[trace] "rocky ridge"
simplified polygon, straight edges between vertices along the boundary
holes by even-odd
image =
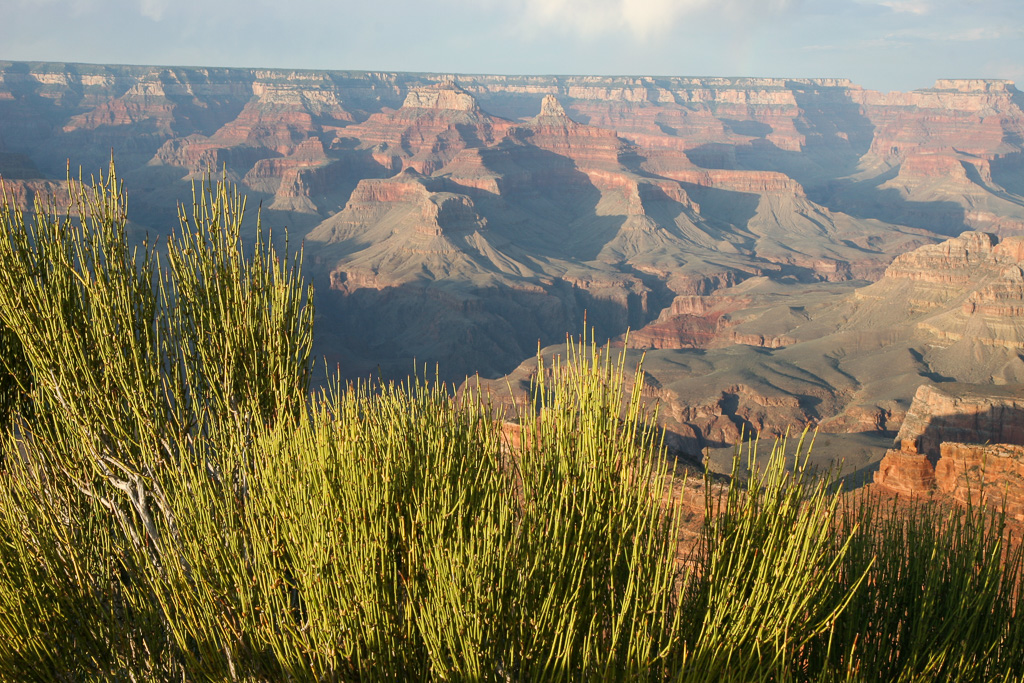
[[[646,350],[645,366],[666,423],[690,439],[690,452],[736,441],[742,433],[778,436],[814,425],[821,432],[894,432],[902,426],[909,430],[919,421],[910,407],[921,383],[942,387],[971,381],[1011,396],[1024,380],[1021,343],[1024,335],[1018,311],[1024,292],[1020,237],[1000,239],[989,233],[968,232],[938,244],[925,246],[896,258],[879,281],[870,285],[784,282],[762,275],[710,288],[701,295],[680,296],[654,321],[629,335],[631,347]],[[1023,438],[1024,418],[1015,414],[991,413],[995,424],[1016,425],[995,433],[980,423],[970,423],[951,440],[1011,443]],[[939,444],[922,446],[937,456]]]

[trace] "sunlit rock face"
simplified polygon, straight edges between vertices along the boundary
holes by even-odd
[[[888,451],[874,477],[875,484],[900,493],[921,496],[939,492],[963,503],[986,502],[1004,508],[1011,517],[1024,522],[1024,384],[998,386],[948,383],[940,385],[922,385],[916,394],[898,435],[899,448]]]

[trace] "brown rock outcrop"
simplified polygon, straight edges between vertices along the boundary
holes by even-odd
[[[888,450],[881,462],[878,470],[874,475],[874,483],[899,493],[920,495],[929,492],[935,485],[935,467],[926,455],[918,452],[914,439],[901,440],[901,448]]]
[[[941,444],[939,461],[935,467],[935,483],[937,490],[964,504],[987,504],[1002,507],[1009,517],[1024,522],[1024,446],[1005,444],[986,445],[945,442]]]
[[[998,375],[1004,383],[1024,381],[1024,376],[1018,377],[1016,367],[1018,355],[1024,348],[1024,263],[1020,258],[1024,251],[1021,237],[1006,238],[1001,242],[994,234],[967,231],[959,237],[923,247],[897,257],[879,282],[857,291],[856,299],[862,302],[861,311],[851,319],[850,326],[869,327],[901,321],[915,325],[917,334],[931,341],[928,358],[935,370],[965,381],[984,382]],[[991,353],[980,353],[981,346],[993,349]]]
[[[950,383],[946,385],[921,385],[896,438],[901,447],[887,451],[874,478],[875,483],[898,492],[922,495],[935,489],[964,503],[973,494],[976,503],[983,482],[990,503],[1005,493],[1008,511],[1015,516],[1024,514],[1024,385],[993,386]]]
[[[554,96],[548,94],[542,102],[540,113],[525,124],[511,128],[507,134],[509,138],[572,160],[580,167],[595,166],[616,167],[620,156],[625,150],[625,144],[614,130],[578,123],[569,117],[562,106]]]
[[[928,245],[896,257],[885,273],[886,278],[928,283],[938,285],[933,296],[918,296],[921,306],[939,306],[958,294],[958,287],[971,282],[977,275],[979,267],[989,261],[999,240],[995,235],[972,231],[963,233],[959,236],[934,245]]]
[[[376,158],[394,171],[407,167],[429,175],[441,169],[466,148],[490,145],[501,139],[512,123],[488,114],[481,109],[475,98],[452,81],[444,81],[438,84],[410,90],[398,111],[384,111],[371,115],[365,122],[345,128],[345,136],[357,138],[362,148],[372,148]]]
[[[1024,385],[982,385],[955,383],[945,383],[940,385],[924,384],[918,390],[897,436],[898,442],[916,442],[918,451],[936,461],[940,455],[940,444],[946,441],[981,444],[1005,444],[1024,445]]]

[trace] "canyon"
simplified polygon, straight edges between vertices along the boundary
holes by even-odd
[[[527,387],[537,354],[556,355],[566,336],[592,328],[597,339],[628,346],[629,362],[644,361],[644,397],[657,406],[674,450],[695,457],[751,434],[780,435],[812,425],[823,434],[902,435],[878,473],[895,488],[914,488],[889,472],[902,457],[906,481],[937,481],[958,496],[957,466],[978,461],[979,434],[950,436],[934,447],[900,431],[913,423],[920,386],[1024,386],[1024,95],[1007,80],[944,80],[914,92],[875,92],[843,79],[525,76],[88,65],[0,62],[0,173],[8,196],[19,206],[62,205],[67,178],[106,169],[112,157],[127,188],[133,240],[158,239],[176,228],[177,205],[190,206],[192,184],[213,175],[236,182],[279,242],[302,243],[317,307],[316,354],[347,378],[400,378],[417,371],[457,384],[474,373],[496,396]],[[942,476],[941,443],[958,465]]]

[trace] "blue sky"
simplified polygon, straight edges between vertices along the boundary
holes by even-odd
[[[1009,78],[1024,89],[1024,0],[360,0],[0,0],[0,59],[143,64],[451,72],[456,73],[607,74],[722,76],[847,77],[862,86],[882,90],[928,88],[936,78]]]

